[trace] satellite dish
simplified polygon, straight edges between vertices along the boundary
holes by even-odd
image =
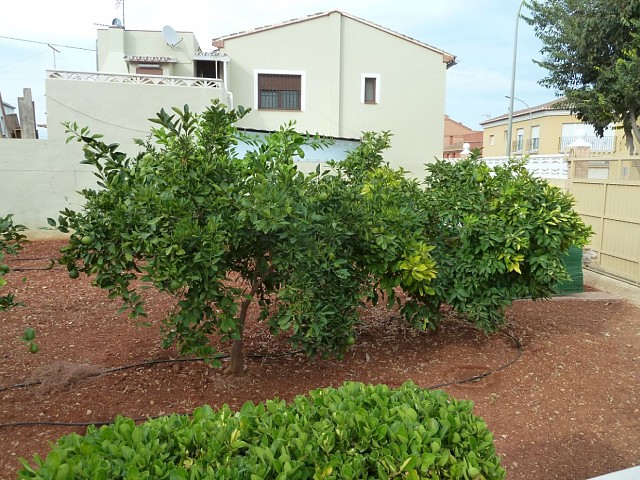
[[[171,26],[167,25],[162,28],[162,34],[163,38],[168,45],[174,47],[180,43],[184,39],[181,37],[179,37],[175,30]]]
[[[114,18],[112,21],[111,26],[116,27],[121,27],[122,25],[122,23],[120,19],[118,18]]]

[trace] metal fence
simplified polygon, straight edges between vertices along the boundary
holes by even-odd
[[[640,157],[621,157],[617,158],[589,157],[589,158],[571,158],[569,190],[576,200],[575,208],[585,222],[593,228],[594,233],[589,246],[596,256],[591,263],[592,267],[636,285],[640,286]]]
[[[617,136],[606,136],[602,137],[592,136],[587,136],[584,140],[589,144],[592,152],[616,152]],[[572,143],[576,141],[577,137],[573,136],[561,137],[559,139],[558,151],[563,152],[567,151]]]

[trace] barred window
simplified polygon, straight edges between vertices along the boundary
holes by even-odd
[[[136,68],[136,74],[145,75],[163,75],[163,68],[159,65],[139,64]]]
[[[258,109],[279,110],[301,110],[301,75],[281,74],[258,74]]]

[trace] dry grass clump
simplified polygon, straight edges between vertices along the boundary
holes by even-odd
[[[98,376],[104,373],[104,368],[100,366],[88,364],[78,364],[63,362],[59,362],[48,365],[45,365],[35,370],[29,382],[40,384],[40,389],[47,391],[63,389],[82,382],[90,378]]]

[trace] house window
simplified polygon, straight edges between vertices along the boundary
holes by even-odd
[[[365,100],[364,98],[365,103],[376,103],[376,78],[365,78]]]
[[[143,64],[139,64],[136,68],[136,74],[143,75],[163,75],[163,70],[161,66],[157,65]]]
[[[540,139],[539,126],[534,126],[532,127],[531,128],[531,142],[530,149],[528,149],[532,152],[537,152],[539,149],[539,143]]]
[[[361,95],[361,99],[362,103],[369,104],[376,104],[380,103],[380,74],[362,74]]]
[[[495,145],[495,135],[491,134],[489,138],[489,142],[491,146]]]
[[[516,144],[514,150],[520,153],[523,149],[524,137],[524,128],[519,128],[521,129],[517,129],[516,140]]]
[[[265,110],[302,110],[302,76],[299,74],[283,74],[259,73],[257,76],[257,90],[258,88],[257,103],[258,109]]]

